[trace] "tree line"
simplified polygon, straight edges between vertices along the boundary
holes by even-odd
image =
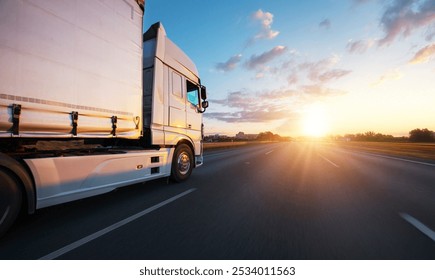
[[[374,131],[369,131],[364,133],[350,134],[345,134],[344,138],[349,141],[357,141],[380,142],[435,142],[435,135],[434,131],[432,131],[426,128],[422,129],[417,128],[409,132],[409,137],[396,137],[389,135],[378,133],[372,132]],[[342,138],[342,137],[335,137],[335,139]]]
[[[435,142],[435,133],[432,131],[426,128],[424,129],[415,129],[409,132],[410,135],[409,140],[412,142]]]
[[[261,132],[257,135],[253,135],[253,137],[245,138],[231,137],[224,135],[211,135],[205,136],[203,140],[206,142],[235,142],[256,141],[262,141],[279,142],[290,141],[291,139],[290,137],[280,136],[279,134],[275,134],[269,131],[265,131],[267,132]]]
[[[417,128],[409,132],[409,137],[404,136],[402,137],[395,137],[392,135],[383,134],[370,131],[363,133],[351,134],[347,134],[343,136],[329,136],[330,139],[335,140],[357,141],[374,142],[435,142],[435,132],[430,130],[426,128],[422,129]],[[203,141],[210,142],[223,142],[246,141],[272,141],[274,142],[289,141],[292,139],[289,137],[284,137],[273,133],[269,131],[258,133],[258,135],[254,138],[248,139],[239,139],[235,137],[229,137],[224,135],[219,137],[213,136],[205,136]]]

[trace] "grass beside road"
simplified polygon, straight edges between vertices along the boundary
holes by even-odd
[[[340,147],[360,150],[370,152],[389,155],[394,156],[409,157],[425,159],[430,160],[435,160],[435,143],[405,143],[383,142],[335,142],[334,144]]]

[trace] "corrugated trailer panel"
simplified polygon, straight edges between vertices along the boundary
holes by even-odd
[[[135,0],[95,0],[91,1],[71,0],[1,0],[0,5],[0,137],[72,137],[112,137],[115,132],[117,137],[136,138],[140,137],[142,122],[142,22],[143,12]],[[18,128],[14,123],[14,112],[19,121]],[[113,131],[114,122],[112,116],[116,116],[116,132]]]

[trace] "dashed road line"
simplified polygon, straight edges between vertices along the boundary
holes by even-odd
[[[10,210],[10,206],[8,206],[3,216],[0,220],[0,224],[2,224],[6,218]]]
[[[424,162],[419,161],[411,160],[395,157],[385,156],[386,155],[372,154],[370,152],[370,155],[377,157],[385,158],[390,159],[402,161],[412,163],[424,165],[431,166],[435,166],[435,164]]]
[[[127,224],[168,204],[182,197],[187,195],[196,190],[197,189],[193,188],[186,191],[168,199],[157,204],[138,213],[131,216],[112,225],[94,233],[72,243],[66,246],[47,255],[40,258],[40,260],[52,260],[73,250],[102,236],[123,226]]]
[[[351,151],[342,149],[338,149],[338,151],[345,153],[347,153],[359,155],[363,155],[367,156],[376,157],[394,160],[400,161],[417,164],[428,166],[435,167],[435,164],[433,163],[426,162],[422,161],[412,160],[398,157],[383,155],[375,153],[359,151]]]
[[[273,152],[275,151],[273,150],[266,152],[265,155],[268,155],[272,153]]]
[[[435,241],[435,232],[425,225],[415,218],[408,214],[404,213],[400,213],[400,216],[405,220],[416,228],[431,239],[433,240],[431,241]]]
[[[332,165],[338,168],[339,168],[339,165],[336,164],[330,160],[325,157],[321,155],[319,155],[320,157]]]

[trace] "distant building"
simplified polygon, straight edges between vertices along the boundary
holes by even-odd
[[[245,134],[244,132],[240,132],[236,134],[235,139],[238,140],[255,140],[257,138],[258,134]]]
[[[244,132],[240,132],[236,134],[235,138],[238,139],[245,139],[245,133]]]

